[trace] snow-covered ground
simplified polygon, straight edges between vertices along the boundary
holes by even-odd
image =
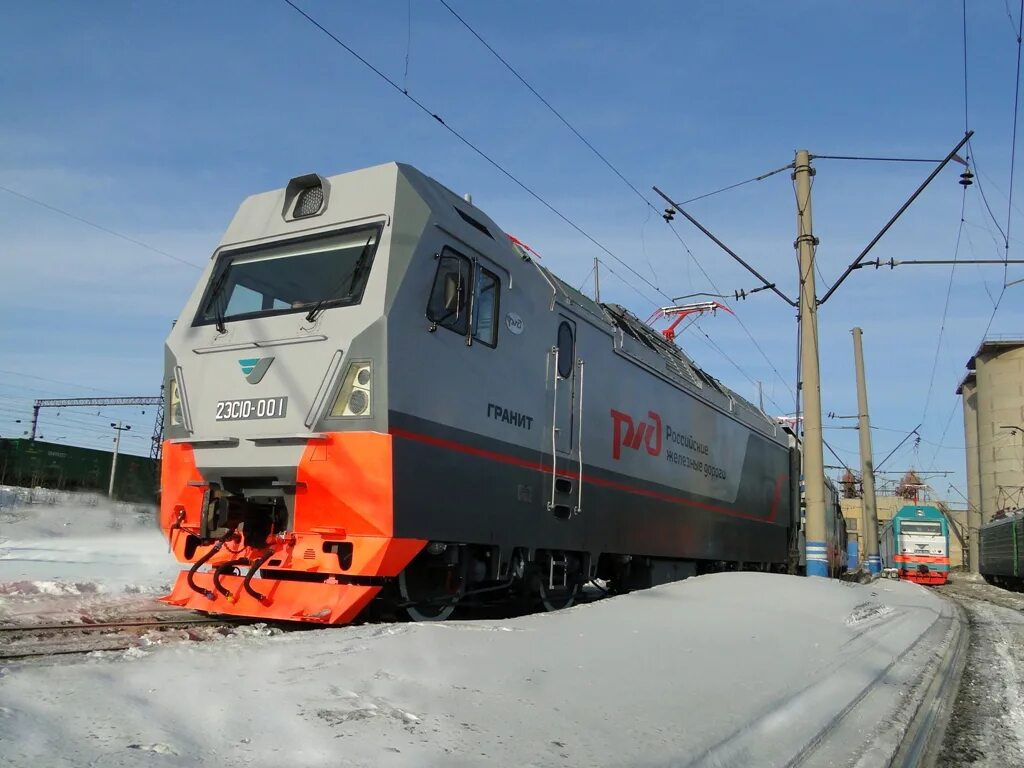
[[[438,624],[380,624],[285,633],[257,627],[216,642],[173,642],[40,665],[0,668],[0,764],[15,766],[288,766],[341,765],[366,766],[783,765],[801,753],[809,765],[883,765],[899,741],[900,729],[913,714],[916,692],[947,639],[948,605],[920,586],[884,581],[863,585],[764,574],[732,573],[696,578],[555,613],[500,620],[467,620]],[[123,551],[99,539],[71,534],[51,537],[58,550],[40,544],[32,551],[58,562],[64,552],[85,560]],[[140,561],[112,572],[154,576],[159,552],[139,544]],[[143,526],[118,529],[110,541],[149,536]],[[25,542],[13,538],[4,545],[8,552],[26,552]],[[19,576],[27,580],[49,580],[56,569]]]
[[[942,588],[943,594],[956,600],[964,607],[970,627],[971,641],[959,690],[945,738],[939,765],[1003,768],[1024,765],[1024,615],[1024,595],[988,585],[981,577],[956,573],[951,584]]]
[[[0,624],[78,621],[104,621],[123,615],[158,610],[154,598],[165,593],[179,570],[155,524],[155,509],[147,506],[116,504],[91,496],[42,492],[29,493],[21,489],[0,488]]]

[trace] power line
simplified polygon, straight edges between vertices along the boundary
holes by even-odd
[[[1024,0],[1021,0],[1017,36],[1017,56],[1015,82],[1013,125],[1011,140],[1011,154],[1009,176],[1007,222],[1004,237],[1004,276],[1000,292],[993,307],[993,310],[982,337],[987,336],[1007,289],[1009,250],[1013,204],[1014,177],[1016,148],[1016,138],[1018,127],[1022,42],[1024,35]]]
[[[462,134],[444,121],[445,120],[408,92],[306,12],[290,0],[282,0],[289,6],[391,87],[411,102],[424,113],[436,121],[450,133],[467,147],[597,247],[620,264],[648,286],[663,296],[668,297],[662,291],[626,262],[615,254],[508,170],[478,147]]]
[[[935,163],[942,162],[942,159],[920,158],[890,157],[864,156],[830,155],[814,154],[810,156],[812,160],[826,159],[837,160],[860,161],[895,162],[910,163]]]
[[[962,186],[962,197],[958,230],[955,243],[953,259],[954,263],[951,268],[940,326],[927,393],[920,421],[924,424],[926,419],[934,386],[941,347],[950,301],[961,240],[964,232],[967,184]],[[968,84],[967,12],[966,7],[966,0],[962,0],[962,42],[964,113],[965,134],[969,133]],[[971,159],[971,145],[968,141],[968,163]]]
[[[97,388],[75,383],[23,373],[23,372],[0,369],[0,374],[33,379],[43,381],[50,383],[59,384],[87,390],[109,394],[108,390],[97,389]]]
[[[962,0],[962,12],[963,20],[962,24],[963,38],[963,70],[964,92],[964,117],[965,133],[969,130],[968,105],[968,66],[967,43],[967,13],[966,0]]]
[[[470,32],[512,74],[539,100],[584,144],[626,185],[651,209],[657,211],[655,207],[639,189],[634,185],[589,141],[543,96],[457,12],[444,0],[439,0],[440,4]]]
[[[27,201],[77,221],[93,228],[141,247],[145,249],[185,265],[201,270],[204,267],[154,247],[146,243],[89,220],[5,186],[0,185],[0,190]]]
[[[1021,0],[1018,31],[1016,40],[1018,45],[1015,84],[1014,112],[1011,145],[1011,156],[1008,195],[1008,205],[1006,235],[1006,250],[1008,259],[1009,241],[1011,233],[1012,205],[1014,186],[1014,176],[1016,149],[1016,139],[1018,124],[1021,64],[1022,38],[1024,34],[1024,0]],[[1006,280],[1006,272],[1004,267],[1004,289]]]
[[[791,163],[784,166],[745,180],[740,182],[734,183],[707,193],[680,202],[679,205],[683,205],[710,197],[714,195],[740,187],[747,184],[763,180],[789,169],[793,168],[793,164]]]
[[[920,424],[909,432],[906,435],[890,452],[884,459],[875,466],[874,470],[876,473],[880,471],[882,466],[902,447],[911,436],[920,434],[916,431],[922,426]]]
[[[989,216],[999,233],[1005,244],[1008,240],[1007,236],[991,208],[984,190],[984,186],[981,182],[981,177],[989,178],[980,169],[977,164],[977,156],[973,149],[972,143],[968,141],[968,148],[971,159],[978,173],[975,178],[980,193],[986,210]]]
[[[966,203],[966,185],[963,189],[959,226],[956,238],[953,259],[954,263],[951,268],[940,326],[927,393],[921,418],[921,423],[925,422],[934,386],[939,358],[951,296],[961,239],[964,229],[964,215]]]

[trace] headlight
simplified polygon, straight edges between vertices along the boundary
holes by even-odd
[[[176,379],[172,378],[169,384],[168,405],[167,410],[168,414],[169,424],[173,426],[180,426],[183,424],[181,402]]]
[[[354,362],[349,365],[342,385],[331,411],[331,416],[337,417],[344,416],[367,416],[372,415],[372,364],[368,362]]]

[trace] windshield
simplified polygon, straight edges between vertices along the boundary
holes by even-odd
[[[381,228],[373,226],[317,238],[226,253],[214,273],[195,324],[199,325],[232,320],[358,304],[361,300],[379,238]]]
[[[906,534],[942,534],[940,522],[904,522],[901,526],[902,532]]]

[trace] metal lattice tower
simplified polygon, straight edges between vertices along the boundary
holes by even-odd
[[[156,441],[156,449],[151,448],[151,457],[155,457],[153,451],[157,451],[155,458],[159,458],[159,453],[162,442],[162,433],[164,406],[163,387],[161,387],[161,394],[155,397],[149,396],[115,397],[81,398],[41,399],[34,400],[31,433],[31,441],[36,439],[39,412],[41,408],[127,406],[146,406],[153,405],[158,406],[154,434],[154,440],[159,433],[160,440]]]
[[[162,454],[163,430],[165,407],[165,386],[161,384],[160,396],[157,403],[156,413],[151,441],[150,458],[154,460],[154,470],[159,481],[160,465]]]

